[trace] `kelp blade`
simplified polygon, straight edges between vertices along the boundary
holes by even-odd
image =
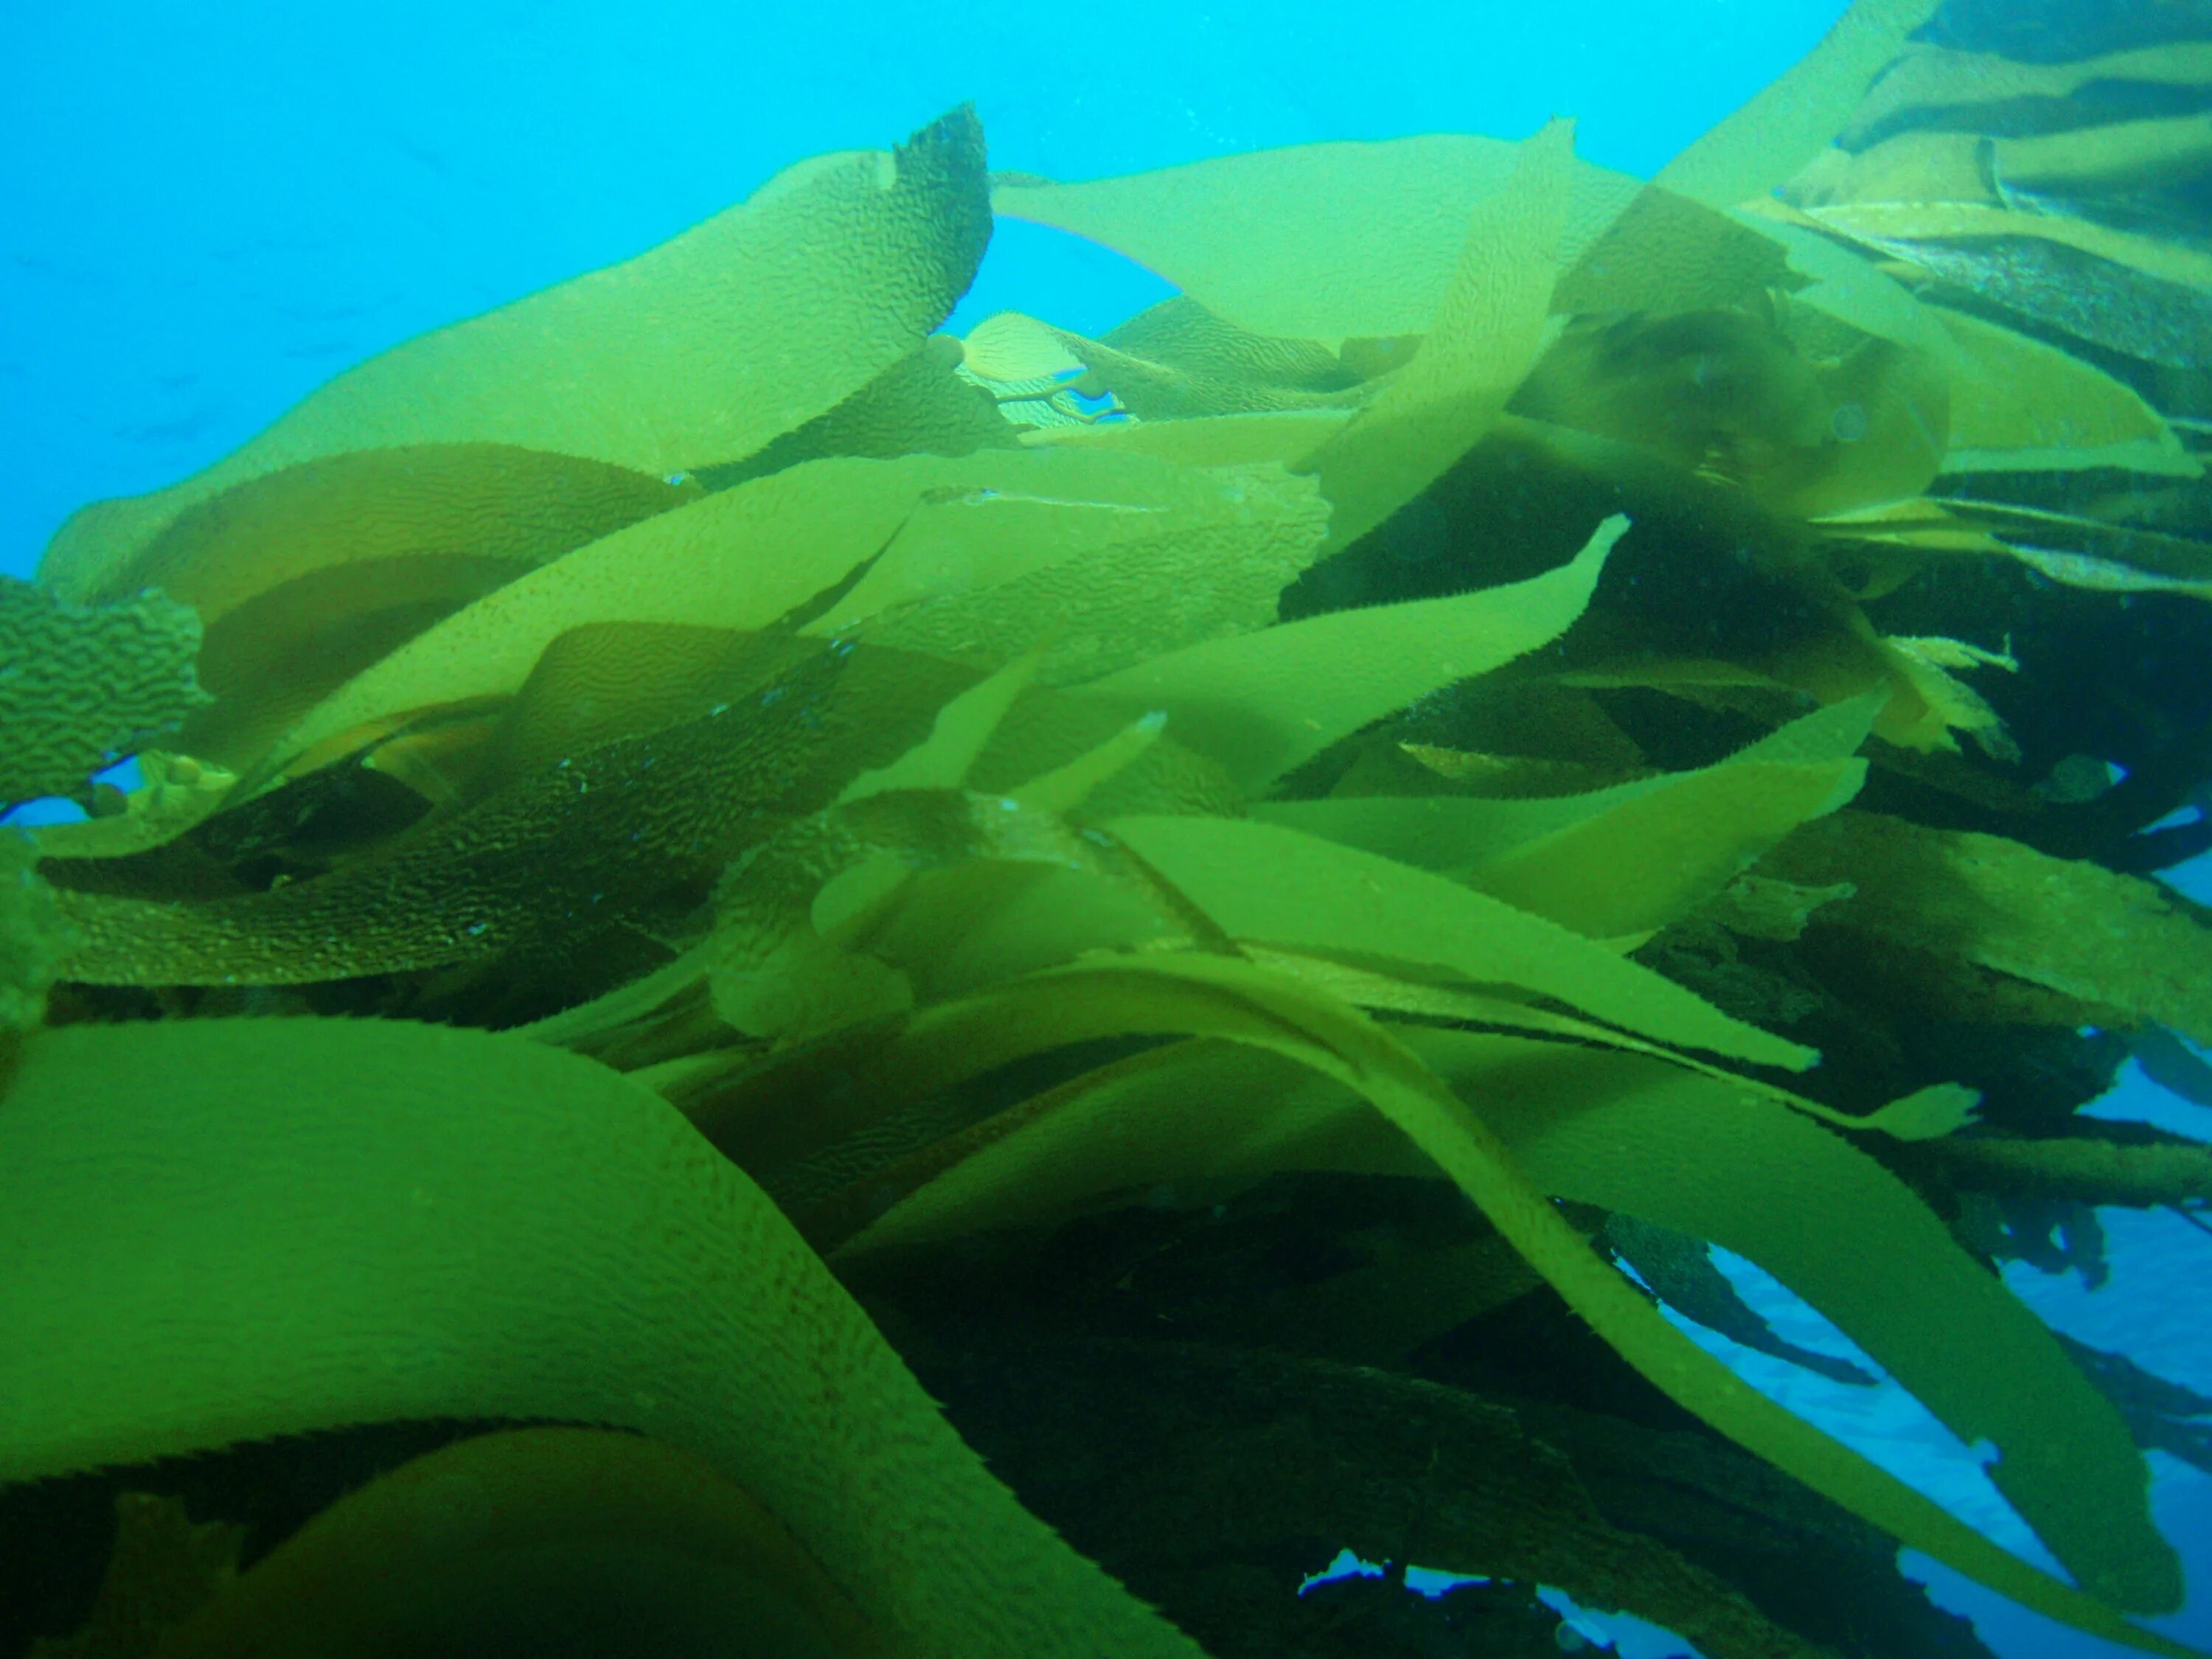
[[[742,457],[832,406],[913,350],[945,316],[971,279],[990,231],[981,132],[971,110],[963,108],[924,129],[896,151],[827,155],[785,170],[744,204],[633,259],[405,343],[339,376],[228,459],[163,492],[87,507],[64,526],[46,553],[40,577],[67,595],[90,592],[189,507],[232,486],[290,465],[344,452],[435,442],[493,442],[605,462],[658,477]]]
[[[520,1041],[395,1023],[291,1020],[147,1024],[50,1032],[31,1045],[0,1116],[0,1239],[13,1266],[0,1294],[0,1480],[21,1480],[356,1423],[437,1418],[538,1419],[630,1427],[702,1456],[768,1506],[892,1642],[940,1659],[1142,1654],[1194,1659],[1198,1651],[1028,1516],[959,1442],[902,1364],[770,1203],[655,1096],[586,1060]]]

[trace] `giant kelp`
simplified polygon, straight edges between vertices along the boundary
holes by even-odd
[[[792,1654],[1162,1654],[1344,1650],[1295,1585],[1339,1546],[1565,1589],[1667,1620],[1719,1656],[1949,1651],[1881,1553],[1902,1540],[2051,1614],[2154,1652],[2179,1571],[2147,1511],[2143,1378],[2057,1341],[1985,1270],[1991,1245],[2057,1202],[2202,1204],[2205,1149],[2076,1119],[2130,1032],[2154,1056],[2203,1034],[2204,918],[2154,884],[2160,817],[2212,775],[2212,709],[2069,658],[2068,640],[2141,604],[2172,641],[2203,641],[2207,521],[2194,387],[2157,338],[2069,332],[2075,255],[2120,283],[2203,284],[2137,195],[2194,165],[2189,131],[2127,121],[2072,161],[2005,129],[1968,185],[1953,137],[1990,108],[2069,101],[2099,74],[1906,43],[1934,7],[1863,0],[1812,57],[1647,184],[1577,161],[1572,131],[1310,146],[1074,185],[988,171],[974,117],[957,112],[894,150],[809,161],[664,249],[411,343],[340,377],[228,460],[155,495],[85,509],[3,619],[28,679],[18,782],[94,809],[10,848],[7,1091],[0,1118],[0,1524],[71,1492],[164,1492],[262,1528],[242,1576],[181,1523],[128,1533],[83,1639],[130,1652],[296,1651],[341,1620],[365,1653],[545,1640],[566,1595],[538,1559],[590,1561],[608,1605],[662,1585],[670,1650],[712,1650],[742,1628]],[[1711,1243],[1756,1261],[1823,1311],[1963,1437],[1997,1448],[1993,1479],[2072,1579],[2035,1571],[1729,1374],[1653,1305],[1758,1338],[1705,1260]],[[981,254],[991,204],[1120,246],[1183,289],[1097,342],[1019,313],[936,337]],[[456,1443],[316,1503],[202,1485],[262,1438],[446,1423]],[[1766,1528],[1857,1584],[1879,1616],[1841,1618],[1777,1572]],[[2036,191],[2041,304],[1990,259]],[[132,1626],[133,1575],[190,1585]],[[136,792],[89,781],[122,750],[143,751]]]

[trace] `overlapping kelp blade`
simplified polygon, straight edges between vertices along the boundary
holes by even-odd
[[[892,152],[850,152],[814,158],[784,172],[744,203],[637,258],[410,342],[339,376],[228,459],[164,492],[89,507],[65,525],[47,552],[40,578],[67,594],[94,591],[191,505],[256,477],[343,452],[429,443],[497,443],[600,461],[658,477],[743,457],[833,406],[919,347],[969,285],[990,232],[981,131],[970,109],[945,116]]]
[[[197,678],[194,660],[203,636],[198,618],[190,609],[151,592],[106,605],[78,605],[12,578],[0,578],[0,802],[78,793],[87,786],[90,775],[144,743],[168,735],[209,701]]]
[[[1133,713],[1164,709],[1175,738],[1218,762],[1243,789],[1254,793],[1341,738],[1439,688],[1500,666],[1563,633],[1584,611],[1607,552],[1628,527],[1625,518],[1603,524],[1572,562],[1528,580],[1456,597],[1321,616],[1236,639],[1201,644],[1147,661],[1085,685],[1087,695],[1128,706]]]
[[[411,712],[513,693],[551,641],[568,630],[607,622],[759,629],[834,590],[866,563],[878,561],[809,631],[847,630],[887,609],[1036,577],[1043,598],[1032,610],[997,609],[1015,620],[1023,649],[1088,591],[1079,572],[1058,580],[1038,573],[1109,561],[1114,544],[1146,536],[1187,536],[1192,554],[1219,565],[1214,584],[1272,582],[1265,599],[1293,576],[1318,538],[1320,510],[1309,484],[1209,474],[1147,459],[1062,453],[992,452],[964,458],[825,459],[765,476],[605,538],[501,588],[401,647],[337,690],[283,737],[259,772],[264,776],[346,736]],[[1247,599],[1238,619],[1247,627],[1261,620]]]
[[[17,1036],[36,1029],[44,1016],[46,994],[75,942],[51,890],[36,872],[37,848],[28,836],[12,827],[0,826],[0,1054],[9,1054]]]
[[[1872,1160],[1801,1115],[1775,1112],[1726,1083],[1644,1059],[1502,1036],[1414,1031],[1407,1044],[1467,1092],[1539,1184],[1555,1195],[1602,1205],[1711,1241],[1758,1262],[1826,1316],[1967,1443],[1986,1437],[2000,1449],[1990,1477],[2084,1587],[2118,1607],[2157,1612],[2179,1605],[2179,1565],[2148,1514],[2148,1475],[2120,1419],[2036,1318],[1963,1251],[1920,1199]],[[1864,1249],[1838,1248],[1849,1237],[1866,1240]]]
[[[1234,939],[1446,969],[1473,983],[1538,993],[1647,1036],[1768,1065],[1802,1070],[1815,1060],[1814,1052],[1733,1019],[1681,988],[1559,926],[1433,875],[1346,847],[1268,825],[1202,817],[1115,819],[1107,828]]]
[[[1920,27],[1936,12],[1940,0],[1856,0],[1811,52],[1665,165],[1654,182],[1694,199],[1724,208],[1764,195],[1791,176],[1849,123],[1868,88]]]
[[[1771,1271],[1831,1318],[1965,1439],[1990,1438],[2004,1455],[1993,1476],[2071,1570],[2116,1604],[2154,1610],[2179,1601],[2179,1566],[2147,1513],[2147,1474],[2123,1424],[2039,1321],[1966,1256],[1920,1200],[1876,1164],[1804,1119],[1745,1098],[1740,1085],[1643,1058],[1517,1038],[1413,1029],[1403,1039],[1470,1102],[1545,1192],[1643,1218],[1726,1246]],[[881,1249],[983,1227],[1052,1221],[1105,1197],[1174,1185],[1184,1203],[1201,1205],[1282,1168],[1410,1172],[1396,1135],[1343,1115],[1351,1101],[1275,1060],[1217,1045],[1109,1066],[980,1126],[902,1171],[908,1179],[942,1170],[868,1225],[848,1249]],[[1860,1252],[1838,1252],[1835,1237],[1861,1232],[1875,1242]]]
[[[693,476],[702,487],[720,490],[810,459],[842,456],[891,459],[911,454],[963,455],[985,448],[1013,447],[1018,441],[1016,428],[1003,416],[988,392],[954,373],[963,356],[957,340],[933,334],[915,354],[902,359],[830,410],[779,436],[744,459],[699,469]]]
[[[175,1659],[388,1659],[462,1649],[489,1654],[543,1649],[575,1652],[582,1644],[639,1644],[667,1659],[726,1651],[738,1637],[787,1659],[866,1659],[885,1648],[838,1587],[773,1514],[707,1461],[641,1435],[581,1428],[526,1428],[477,1435],[412,1460],[347,1494],[162,1636],[161,1652]]]
[[[865,647],[843,654],[809,642],[772,638],[757,649],[732,651],[722,700],[681,724],[629,737],[537,770],[434,828],[325,875],[232,897],[168,902],[73,891],[62,897],[63,910],[82,937],[66,969],[71,978],[107,984],[295,984],[486,959],[519,946],[565,951],[604,929],[644,920],[666,903],[694,902],[727,861],[771,835],[784,819],[825,807],[853,774],[891,759],[923,732],[936,708],[975,678],[949,664]]]
[[[1376,400],[1310,461],[1333,506],[1329,536],[1333,548],[1346,547],[1425,489],[1489,430],[1534,362],[1546,334],[1569,204],[1573,127],[1555,121],[1520,147],[1513,173],[1499,190],[1479,202],[1469,217],[1461,257],[1419,349],[1391,377]]]
[[[1167,278],[1207,310],[1259,335],[1334,341],[1425,334],[1462,260],[1468,218],[1480,202],[1505,187],[1518,162],[1514,143],[1455,134],[1370,143],[1328,143],[1226,156],[1159,171],[1076,185],[1000,185],[993,196],[997,212],[1066,229],[1114,248]],[[1559,258],[1571,265],[1638,194],[1637,180],[1577,161]]]
[[[1993,112],[2007,105],[2068,100],[2090,86],[2104,83],[2189,88],[2212,85],[2212,41],[2178,40],[2161,44],[2069,61],[2041,63],[1917,43],[1908,47],[1859,105],[1842,137],[1856,149],[1879,140],[1903,117],[1917,112],[1941,112],[1954,121],[1970,118],[1978,110]]]
[[[1197,1650],[1024,1512],[952,1432],[900,1361],[773,1206],[653,1095],[588,1061],[520,1041],[398,1024],[294,1021],[85,1027],[45,1035],[30,1048],[0,1116],[0,1230],[12,1267],[0,1293],[0,1478],[20,1480],[351,1424],[434,1418],[543,1419],[629,1427],[702,1457],[765,1505],[896,1649],[946,1659],[1153,1654],[1194,1659]],[[177,1182],[176,1172],[209,1170],[220,1180]]]
[[[1262,803],[1252,809],[1255,817],[1424,868],[1460,877],[1481,890],[1595,938],[1620,938],[1666,926],[1705,902],[1799,823],[1837,809],[1855,794],[1864,779],[1865,763],[1850,758],[1867,737],[1881,700],[1866,696],[1803,718],[1715,767],[1559,798],[1487,799],[1469,795],[1360,797]]]
[[[1445,1172],[1603,1339],[1657,1387],[1718,1430],[1893,1536],[2049,1616],[2147,1651],[2185,1656],[2191,1650],[2130,1625],[2106,1603],[2028,1566],[1910,1488],[1752,1389],[1666,1322],[1560,1215],[1482,1117],[1389,1033],[1340,1004],[1229,957],[1178,954],[1085,965],[1025,982],[1032,1001],[1039,986],[1065,990],[1070,1034],[1115,1020],[1124,1030],[1215,1037],[1279,1054],[1354,1091]],[[2160,1600],[2155,1583],[2134,1605]]]
[[[191,507],[112,575],[102,591],[123,594],[149,583],[195,608],[206,628],[199,672],[218,704],[192,720],[183,742],[194,756],[236,766],[251,763],[271,738],[328,693],[450,612],[538,566],[624,526],[696,499],[698,489],[606,464],[495,444],[434,444],[337,454],[259,477]]]
[[[2086,1006],[2164,1024],[2200,1042],[2212,1042],[2212,934],[2160,885],[2085,861],[2057,859],[2003,837],[1931,828],[1870,812],[1850,812],[1805,827],[1770,856],[1773,873],[1808,884],[1846,878],[1856,887],[1852,896],[1823,909],[1819,921],[1938,963],[1995,970]]]
[[[2039,471],[2102,467],[2187,478],[2202,477],[2203,470],[2165,419],[2131,388],[2074,356],[1980,318],[1952,310],[1936,313],[1959,349],[1951,364],[1951,432],[1943,465],[1947,472]]]

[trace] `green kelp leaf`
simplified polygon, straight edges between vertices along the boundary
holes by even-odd
[[[577,628],[611,622],[760,629],[832,588],[888,546],[933,493],[951,491],[962,501],[1037,496],[1058,490],[1099,501],[1099,511],[1074,523],[1033,514],[1020,527],[1033,560],[1074,556],[1096,544],[1103,517],[1111,530],[1170,501],[1225,494],[1164,463],[1105,457],[994,452],[957,459],[922,456],[892,461],[839,458],[804,464],[712,495],[609,536],[510,583],[422,634],[347,684],[288,732],[258,772],[265,778],[304,754],[337,758],[334,740],[422,709],[514,693],[553,640]],[[963,574],[983,568],[996,545],[969,526],[975,545]]]
[[[1553,1194],[1615,1209],[1723,1246],[1756,1262],[1812,1304],[1968,1443],[1985,1437],[2000,1449],[1990,1478],[2087,1589],[2117,1607],[2153,1613],[2179,1605],[2179,1565],[2148,1514],[2148,1474],[2121,1419],[2033,1315],[1959,1247],[1942,1222],[1897,1178],[1845,1142],[1795,1114],[1774,1112],[1728,1084],[1634,1056],[1499,1036],[1412,1030],[1407,1043],[1472,1099],[1539,1185]],[[1838,1249],[1844,1238],[1866,1241],[1864,1249]]]
[[[1386,382],[1377,398],[1310,461],[1331,503],[1330,545],[1338,550],[1357,540],[1427,488],[1486,434],[1533,366],[1545,341],[1569,203],[1573,132],[1571,123],[1554,121],[1521,146],[1513,173],[1498,191],[1478,202],[1469,217],[1462,254],[1419,348]]]
[[[708,972],[716,1011],[739,1030],[789,1043],[1071,961],[1089,951],[1149,945],[1181,936],[1174,903],[1109,838],[1091,839],[1054,815],[1024,807],[1016,799],[939,789],[881,790],[850,797],[787,830],[735,866],[720,886]],[[943,758],[935,736],[905,757],[918,769]],[[947,710],[957,727],[974,720],[956,701]]]
[[[290,584],[342,566],[412,559],[480,560],[520,570],[696,496],[699,489],[607,463],[491,443],[456,442],[337,453],[261,474],[184,510],[134,556],[109,574],[93,597],[109,599],[153,585],[198,610],[210,625]]]
[[[0,801],[78,793],[92,773],[143,744],[173,732],[208,699],[195,678],[195,658],[201,641],[200,621],[191,611],[151,592],[111,605],[82,606],[11,577],[0,577],[0,659],[8,665],[0,677]]]
[[[1115,467],[1147,480],[1150,501],[977,490],[947,495],[922,506],[848,595],[803,632],[846,635],[992,670],[1047,640],[1037,677],[1046,685],[1086,681],[1188,646],[1249,633],[1274,621],[1279,596],[1322,549],[1329,510],[1314,482],[1267,466],[1196,470],[1139,458],[1039,449],[1024,456],[1031,479],[1047,489],[1055,474],[1073,485],[1085,470]]]
[[[1234,939],[1449,969],[1469,981],[1547,995],[1598,1018],[1666,1042],[1796,1071],[1814,1064],[1814,1052],[1732,1019],[1682,988],[1553,923],[1408,866],[1270,825],[1202,818],[1149,817],[1116,819],[1105,827]]]
[[[1862,787],[1866,763],[1851,757],[1868,736],[1881,699],[1856,698],[1802,718],[1716,766],[1558,799],[1486,799],[1474,796],[1355,797],[1255,805],[1254,817],[1468,881],[1481,890],[1594,938],[1620,938],[1660,928],[1706,902],[1801,822],[1838,809]]]
[[[1911,111],[1943,112],[1951,118],[2016,102],[2068,100],[2089,85],[2105,82],[2186,88],[2212,84],[2212,41],[2180,40],[2091,58],[2054,63],[2028,62],[1994,54],[1956,51],[1919,42],[1908,46],[1866,96],[1843,136],[1846,143],[1858,149],[1883,135]]]
[[[1001,1021],[1016,1018],[1014,997],[1041,1012],[1056,991],[1066,1012],[1064,1041],[1100,1028],[1212,1037],[1279,1054],[1357,1093],[1455,1182],[1595,1331],[1658,1388],[1725,1435],[1905,1543],[2053,1618],[2140,1649],[2187,1658],[2191,1650],[2129,1624],[2106,1604],[2022,1563],[1896,1479],[1752,1389],[1674,1328],[1566,1222],[1481,1115],[1389,1032],[1342,1005],[1231,958],[1185,954],[1088,964],[1035,979],[1000,994]],[[1183,1096],[1178,1107],[1237,1111],[1236,1097],[1221,1103]]]
[[[933,335],[914,354],[898,361],[836,407],[777,438],[742,460],[698,469],[693,476],[705,489],[723,489],[808,460],[842,456],[890,460],[917,453],[957,458],[982,449],[1012,447],[1018,442],[1016,428],[1001,413],[989,393],[955,372],[962,361],[961,343],[949,336]]]
[[[1196,645],[1091,682],[1083,690],[1138,713],[1164,709],[1176,740],[1218,761],[1247,793],[1254,793],[1340,738],[1441,687],[1492,670],[1556,638],[1583,613],[1607,553],[1628,527],[1626,518],[1607,519],[1571,562],[1528,580],[1446,599],[1328,614],[1232,639]]]
[[[773,636],[757,649],[734,651],[720,701],[682,723],[609,743],[527,775],[431,829],[319,876],[234,896],[172,903],[70,892],[60,902],[83,939],[64,969],[70,979],[111,984],[295,984],[485,960],[513,950],[568,951],[611,927],[652,922],[670,904],[687,912],[728,861],[774,833],[788,818],[822,810],[855,773],[886,763],[920,738],[937,708],[975,678],[944,662],[862,647],[848,653]]]
[[[968,287],[989,234],[982,137],[972,111],[963,108],[923,129],[895,151],[844,151],[789,167],[744,202],[639,257],[407,343],[337,377],[230,458],[163,492],[89,507],[63,526],[41,565],[42,579],[70,592],[92,590],[191,505],[253,477],[343,452],[429,443],[498,443],[604,462],[659,477],[752,454],[774,438],[828,410],[920,346]]]
[[[29,836],[11,826],[0,826],[0,1046],[17,1034],[34,1029],[43,1018],[46,993],[76,942],[51,890],[36,872],[40,849]]]
[[[1929,828],[1870,812],[1853,811],[1803,827],[1769,856],[1770,873],[1807,884],[1849,881],[1853,896],[1822,908],[1813,925],[1856,931],[1889,946],[1996,970],[2075,999],[2172,1027],[2199,1042],[2212,1042],[2212,932],[2183,911],[2158,884],[2110,872],[2095,864],[2054,858],[2001,836]]]
[[[947,702],[938,712],[929,736],[886,767],[860,774],[841,791],[836,804],[840,806],[894,791],[958,790],[1015,702],[1033,679],[1042,649],[1039,647]]]
[[[0,1118],[0,1237],[13,1267],[0,1291],[0,1478],[21,1480],[356,1423],[444,1418],[544,1419],[632,1428],[704,1459],[764,1504],[889,1642],[939,1659],[1136,1653],[1194,1656],[1197,1650],[1026,1515],[954,1434],[896,1357],[773,1206],[653,1095],[588,1061],[517,1040],[391,1022],[229,1021],[70,1028],[32,1044]],[[146,1179],[204,1169],[219,1181]]]
[[[2203,477],[2203,465],[2185,449],[2176,432],[2131,388],[2070,354],[1966,313],[1938,311],[1943,325],[1960,349],[1952,361],[1951,432],[1943,468],[1948,472],[2038,471],[2080,468],[2121,468],[2132,471],[2192,478]]]
[[[231,1522],[194,1522],[183,1499],[138,1492],[118,1492],[115,1497],[114,1543],[96,1596],[80,1626],[70,1638],[33,1638],[26,1651],[26,1659],[149,1659],[168,1632],[234,1582],[249,1528]]]
[[[2105,225],[2100,222],[1978,204],[1973,203],[1855,203],[1811,209],[1808,216],[1820,226],[1913,259],[1919,243],[1978,243],[2008,238],[2045,241],[2105,260],[2174,287],[2199,292],[2212,286],[2212,252]]]
[[[1456,876],[1482,891],[1593,939],[1618,939],[1654,932],[1698,908],[1802,822],[1838,808],[1858,792],[1866,763],[1845,760],[1810,766],[1749,762],[1687,775],[1662,788],[1636,783],[1601,793],[1609,799],[1562,823],[1571,801],[1487,800],[1468,797],[1385,798],[1260,805],[1254,817]]]
[[[1336,342],[1425,334],[1465,252],[1468,219],[1480,203],[1505,187],[1519,162],[1516,143],[1463,135],[1440,135],[1371,143],[1337,143],[1267,150],[1083,184],[1000,185],[993,195],[997,212],[1057,227],[1114,248],[1161,275],[1210,312],[1258,335]],[[1627,176],[1576,161],[1560,260],[1571,265],[1632,201],[1641,185]]]
[[[1771,290],[1795,288],[1803,280],[1791,275],[1789,252],[1753,223],[1656,185],[1645,187],[1598,240],[1562,271],[1552,301],[1555,310],[1571,314],[1637,311],[1657,314],[1765,303]]]
[[[1785,181],[1850,121],[1869,85],[1936,11],[1940,0],[1856,0],[1811,52],[1665,165],[1654,182],[1692,198],[1721,208],[1766,194]]]
[[[206,629],[199,661],[203,683],[218,701],[191,722],[181,742],[195,754],[233,767],[250,764],[280,732],[346,680],[465,605],[566,552],[697,497],[698,489],[597,462],[490,444],[440,444],[337,454],[258,477],[187,509],[119,573],[131,585],[150,581],[198,611]]]
[[[367,1659],[403,1653],[573,1651],[603,1643],[665,1656],[726,1650],[735,1644],[789,1659],[832,1659],[881,1654],[882,1643],[823,1568],[759,1501],[703,1459],[639,1435],[595,1429],[539,1427],[480,1434],[414,1459],[344,1495],[221,1591],[163,1639],[164,1659],[222,1659],[248,1652],[265,1659]]]
[[[1940,1155],[1956,1171],[1954,1178],[1970,1188],[2096,1205],[2119,1205],[2145,1207],[2212,1202],[2212,1146],[2197,1143],[2122,1144],[2085,1136],[2034,1138],[1982,1136],[1943,1140]]]
[[[1686,472],[1740,486],[1774,513],[1801,519],[1917,497],[1937,475],[1948,428],[1948,381],[1941,364],[1913,348],[1863,337],[1833,362],[1810,358],[1771,320],[1738,311],[1706,311],[1652,319],[1638,315],[1586,319],[1571,327],[1546,354],[1513,399],[1514,413],[1637,447]]]

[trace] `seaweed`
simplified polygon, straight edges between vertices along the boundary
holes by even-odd
[[[2204,913],[2136,876],[2152,822],[2212,777],[2203,711],[2172,680],[2080,665],[2069,646],[2154,617],[2184,655],[2212,584],[2198,404],[2165,340],[2069,329],[2106,285],[2203,285],[2202,254],[2145,206],[2197,154],[2182,115],[2102,121],[2099,70],[1906,43],[1934,7],[1864,0],[1810,58],[1647,184],[1577,161],[1572,131],[1299,147],[1085,184],[988,173],[973,114],[957,111],[895,149],[806,161],[666,247],[414,342],[345,374],[206,473],[73,519],[13,606],[20,791],[83,793],[94,817],[10,840],[0,1193],[0,1517],[135,1492],[106,1597],[89,1600],[103,1539],[78,1551],[88,1651],[279,1650],[343,1627],[369,1652],[532,1644],[616,1617],[673,1557],[716,1563],[717,1594],[653,1601],[678,1649],[766,1620],[805,1653],[953,1655],[1518,1650],[1552,1636],[1534,1583],[1666,1621],[1717,1656],[1972,1652],[1889,1569],[1900,1540],[2062,1620],[2154,1652],[2186,1652],[2134,1621],[2179,1599],[2139,1444],[2197,1449],[2197,1399],[2059,1342],[1985,1267],[2063,1224],[2090,1268],[2085,1206],[2201,1204],[2208,1149],[2076,1116],[2126,1050],[2203,1036]],[[1765,1266],[1960,1433],[1999,1449],[1992,1478],[2072,1581],[2033,1568],[1731,1374],[1654,1302],[1840,1376],[1854,1369],[1778,1342],[1711,1267],[1713,1243]],[[1015,312],[942,337],[996,210],[1108,241],[1183,289],[1095,341]],[[1295,1593],[1340,1545],[1498,1580],[1420,1610],[1397,1582]],[[1863,1622],[1808,1595],[1763,1528],[1850,1585]],[[358,1461],[300,1500],[303,1437],[335,1435]],[[465,1488],[449,1548],[394,1521]],[[605,1566],[586,1585],[517,1569],[538,1550]],[[2039,144],[2064,107],[2102,134],[2079,151]],[[90,773],[129,750],[142,786],[93,794]],[[198,1455],[247,1488],[210,1498],[176,1460]],[[2035,304],[1991,249],[2039,247]],[[241,1555],[221,1524],[281,1513]]]

